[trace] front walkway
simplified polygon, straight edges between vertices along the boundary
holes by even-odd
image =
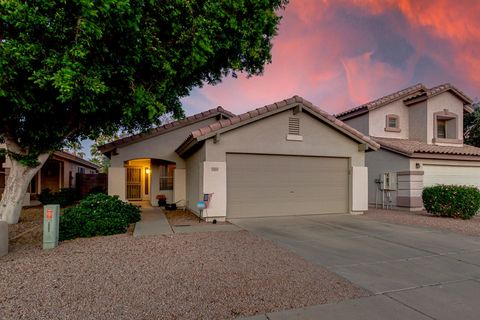
[[[166,235],[174,233],[162,209],[158,207],[152,207],[147,204],[142,203],[141,221],[136,223],[133,235],[135,237],[143,236],[160,235]]]
[[[442,231],[395,224],[367,219],[349,215],[328,215],[320,216],[244,219],[233,222],[245,229],[274,241],[310,261],[321,265],[371,292],[373,296],[348,301],[262,315],[258,315],[255,319],[415,319],[478,319],[480,312],[480,238],[468,236]]]
[[[232,224],[214,224],[210,223],[186,225],[172,225],[171,226],[162,209],[158,207],[152,207],[146,202],[140,202],[142,213],[141,221],[136,223],[133,235],[135,237],[157,235],[168,235],[176,233],[189,233],[210,232],[233,231],[238,231],[242,229],[237,226]]]

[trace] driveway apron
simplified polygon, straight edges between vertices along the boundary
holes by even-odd
[[[356,284],[372,292],[374,296],[330,305],[325,305],[264,315],[269,319],[384,319],[387,314],[393,319],[480,319],[480,238],[460,235],[441,231],[387,223],[350,215],[318,215],[311,216],[271,218],[239,219],[232,222],[245,229],[276,242],[310,261],[321,265]]]

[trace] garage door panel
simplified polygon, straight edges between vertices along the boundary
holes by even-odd
[[[348,212],[348,159],[342,158],[309,157],[291,156],[263,155],[239,154],[227,154],[227,214],[229,218],[264,216],[276,216],[302,214],[343,213]]]
[[[480,187],[480,167],[464,166],[454,166],[432,165],[423,165],[424,173],[424,186],[432,186],[438,184],[472,185],[475,186]]]

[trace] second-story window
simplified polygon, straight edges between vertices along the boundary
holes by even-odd
[[[448,111],[448,109],[444,109],[446,110],[434,113],[434,119],[433,117],[434,125],[433,138],[434,138],[433,142],[443,142],[447,141],[449,143],[461,143],[458,137],[458,131],[457,133],[458,125],[458,116],[454,113]]]
[[[386,122],[385,131],[396,132],[400,132],[399,117],[399,116],[394,114],[390,114],[386,116]]]
[[[441,119],[437,119],[437,138],[446,138],[447,136],[447,120]]]

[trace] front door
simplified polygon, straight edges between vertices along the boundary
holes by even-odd
[[[141,185],[142,179],[141,180],[142,173],[142,168],[140,167],[127,167],[127,199],[130,200],[141,200],[142,198],[142,183]]]

